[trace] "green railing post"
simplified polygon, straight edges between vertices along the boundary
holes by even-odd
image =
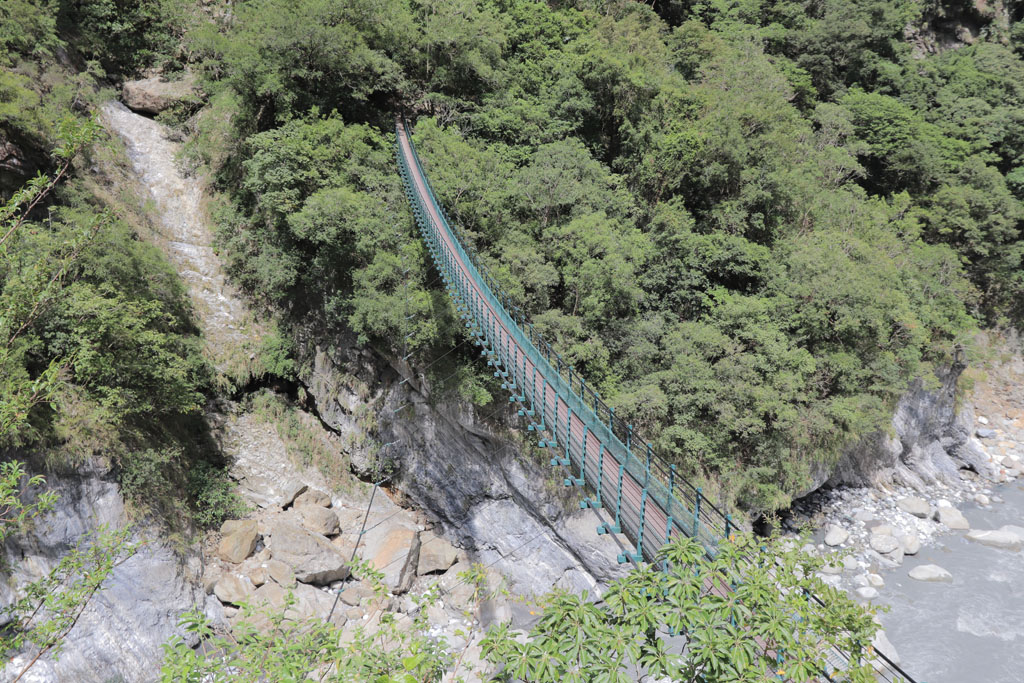
[[[697,495],[696,497],[694,515],[692,536],[696,539],[698,538],[699,526],[699,519],[702,495],[702,490],[700,486],[696,490]]]

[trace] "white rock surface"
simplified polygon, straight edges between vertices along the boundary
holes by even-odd
[[[896,538],[887,534],[872,534],[869,542],[872,549],[881,554],[885,555],[898,549],[900,545]]]
[[[919,552],[921,545],[920,538],[914,533],[900,535],[899,539],[904,555],[915,555]]]
[[[901,499],[897,504],[900,509],[916,517],[923,519],[927,518],[930,514],[931,510],[930,504],[925,500],[919,497],[912,496]]]
[[[936,510],[935,519],[940,523],[953,530],[966,530],[970,528],[969,522],[957,508],[949,507],[941,507]]]
[[[1022,543],[1022,538],[1015,533],[1010,531],[998,530],[971,530],[965,536],[970,540],[991,547],[1015,551],[1020,550]]]
[[[930,564],[921,565],[912,569],[908,572],[909,577],[916,580],[926,582],[952,582],[952,576],[948,571],[938,565]]]
[[[850,538],[850,533],[845,529],[837,525],[832,525],[828,529],[824,538],[824,543],[831,547],[839,546],[846,542]]]

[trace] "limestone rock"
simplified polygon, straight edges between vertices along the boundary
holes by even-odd
[[[876,651],[881,653],[886,656],[889,660],[898,666],[900,663],[900,658],[895,648],[888,639],[883,629],[879,629],[876,633],[872,640],[872,645]]]
[[[921,565],[912,569],[908,572],[909,577],[918,581],[931,582],[952,582],[952,575],[946,570],[938,565],[930,564]]]
[[[873,587],[869,586],[865,586],[856,589],[856,594],[862,599],[866,600],[870,600],[878,597],[878,591]]]
[[[869,527],[870,533],[874,535],[881,535],[896,536],[896,531],[892,526],[886,523],[880,523]]]
[[[303,527],[316,534],[331,535],[338,533],[339,529],[339,521],[337,516],[331,509],[312,504],[298,507],[300,519]]]
[[[850,535],[847,530],[837,525],[831,525],[828,529],[825,536],[824,541],[825,544],[832,547],[840,545],[848,540]]]
[[[911,496],[898,501],[897,506],[905,512],[919,518],[924,519],[930,515],[931,507],[929,503],[920,497]]]
[[[226,574],[217,581],[214,587],[214,594],[222,603],[237,604],[247,600],[254,593],[254,587],[249,579],[235,574]]]
[[[1010,531],[998,530],[971,530],[965,535],[969,540],[992,547],[1016,551],[1020,550],[1022,543],[1022,538],[1016,534]]]
[[[294,500],[294,507],[300,507],[308,505],[313,505],[323,507],[331,507],[331,497],[326,493],[317,489],[309,489],[298,495]]]
[[[282,509],[293,503],[297,497],[308,489],[308,486],[295,479],[290,479],[281,486],[281,494],[278,503]]]
[[[883,577],[875,573],[869,573],[867,576],[868,584],[875,588],[882,588],[885,584]]]
[[[935,515],[935,520],[953,530],[965,530],[970,528],[969,523],[963,515],[957,508],[949,507],[937,508]]]
[[[373,589],[361,582],[348,585],[342,592],[340,596],[341,602],[348,606],[359,606],[363,600],[372,599],[375,595]]]
[[[991,504],[991,500],[986,494],[979,493],[974,496],[974,500],[980,505],[986,506]]]
[[[258,587],[267,582],[268,578],[267,569],[263,566],[259,566],[252,569],[247,575],[249,579],[253,584],[254,586]]]
[[[296,579],[290,567],[280,560],[270,559],[265,564],[268,576],[281,586],[288,587],[294,586]]]
[[[126,82],[122,89],[122,99],[129,108],[138,112],[155,115],[165,110],[175,103],[195,95],[195,82],[193,76],[189,75],[184,78],[174,81],[167,81],[159,77],[154,77]]]
[[[920,551],[921,543],[919,537],[915,534],[905,534],[900,536],[899,540],[904,554],[907,555],[915,555]]]
[[[419,577],[428,574],[447,571],[458,559],[458,550],[446,540],[430,532],[420,532],[420,549],[416,573]]]
[[[304,583],[324,584],[347,577],[350,573],[347,563],[348,559],[324,537],[310,532],[289,522],[282,521],[273,525],[270,530],[268,545],[274,558],[291,567],[297,580]]]
[[[891,553],[899,548],[900,544],[893,535],[883,534],[873,534],[870,539],[869,543],[872,549],[880,554],[885,555]]]
[[[222,535],[218,548],[218,555],[225,561],[238,564],[245,560],[254,550],[259,536],[256,520],[228,520],[223,523],[220,530]]]
[[[1024,539],[1024,527],[1016,525],[1005,525],[1000,528],[1000,531],[1003,531],[1015,534],[1023,539]]]
[[[325,621],[335,601],[333,594],[300,583],[290,590],[275,583],[267,583],[255,592],[252,601],[255,607],[279,611],[284,607],[289,591],[294,595],[295,601],[284,613],[285,619],[301,624],[312,624]],[[257,609],[257,613],[252,617],[252,624],[263,631],[270,627],[270,620]],[[341,605],[337,605],[330,620],[337,625],[344,625],[346,618]]]
[[[399,594],[408,590],[415,576],[420,547],[419,537],[417,531],[403,526],[395,526],[378,533],[368,535],[360,552],[361,557],[369,560],[373,566],[384,574],[384,583],[392,593]]]

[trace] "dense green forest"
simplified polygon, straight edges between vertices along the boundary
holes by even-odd
[[[60,2],[0,34],[10,66],[56,46],[64,34],[95,78],[118,80],[150,67],[198,72],[206,100],[164,116],[188,132],[191,161],[211,169],[222,195],[217,217],[221,246],[233,274],[258,301],[296,327],[315,319],[322,334],[347,326],[384,351],[400,347],[406,305],[415,313],[414,348],[424,366],[459,342],[444,295],[414,234],[393,162],[393,116],[402,111],[416,122],[416,143],[438,194],[498,279],[567,360],[667,456],[720,488],[729,501],[755,511],[782,506],[806,484],[812,464],[833,461],[852,440],[884,425],[896,400],[916,376],[929,381],[977,326],[1017,325],[1024,314],[1021,223],[1024,194],[1023,9],[1006,1],[977,6],[961,0],[712,0],[705,2],[539,2],[531,0],[252,0],[223,9],[176,0],[136,3]],[[452,391],[483,405],[499,391],[466,354]],[[17,92],[16,69],[5,75],[5,123],[24,115],[8,92]],[[18,0],[5,12],[41,5]]]
[[[0,211],[0,451],[6,457],[34,458],[33,468],[72,469],[97,456],[109,462],[136,514],[153,515],[174,530],[196,521],[215,524],[236,505],[198,411],[212,392],[213,378],[182,282],[158,248],[138,238],[147,220],[123,167],[123,152],[95,120],[95,107],[113,95],[107,78],[139,65],[156,36],[177,46],[176,37],[143,31],[144,16],[162,16],[144,3],[134,20],[110,3],[104,16],[99,11],[103,3],[65,4],[13,0],[0,5]],[[108,44],[110,26],[122,26],[130,35]],[[74,69],[74,59],[81,59],[83,70]]]

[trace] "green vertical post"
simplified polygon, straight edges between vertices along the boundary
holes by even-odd
[[[693,525],[693,532],[692,536],[696,539],[699,531],[699,518],[702,494],[702,490],[699,486],[696,490],[697,494],[696,498]]]

